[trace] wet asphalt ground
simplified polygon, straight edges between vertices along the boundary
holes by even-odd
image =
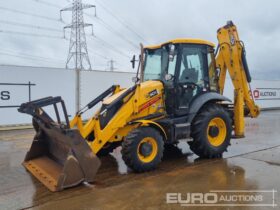
[[[258,119],[246,119],[246,137],[242,139],[232,139],[232,144],[224,155],[223,159],[201,160],[190,151],[186,142],[180,142],[177,147],[171,147],[166,149],[163,160],[157,170],[148,173],[136,174],[126,167],[121,156],[119,147],[111,155],[101,159],[102,164],[94,185],[86,184],[60,192],[52,193],[26,171],[21,163],[31,144],[34,134],[33,130],[0,131],[0,209],[83,209],[87,210],[124,209],[205,209],[280,209],[280,111],[267,111],[262,113]],[[208,201],[190,203],[186,200],[191,193],[207,193],[214,191],[219,196],[244,195],[263,196],[261,201],[221,202],[209,205]],[[167,203],[167,196],[172,196],[172,201],[177,203]],[[171,195],[166,193],[177,193]],[[231,207],[230,203],[236,205]]]

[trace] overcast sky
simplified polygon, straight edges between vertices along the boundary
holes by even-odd
[[[254,79],[280,79],[280,57],[279,53],[280,47],[280,0],[210,0],[141,0],[136,1],[128,0],[99,0],[93,1],[85,0],[84,3],[95,4],[97,9],[97,17],[94,17],[94,9],[85,10],[85,22],[93,24],[95,37],[91,36],[91,29],[86,29],[89,54],[93,69],[104,70],[109,68],[108,60],[113,59],[118,70],[127,71],[133,71],[129,62],[132,55],[140,53],[138,47],[140,42],[147,44],[156,44],[180,37],[201,38],[217,43],[216,30],[225,24],[227,20],[232,20],[237,25],[240,37],[246,45],[248,63]],[[64,12],[63,17],[63,22],[59,21],[59,9],[69,5],[70,0],[13,0],[5,1],[0,2],[0,63],[33,66],[39,66],[64,67],[68,53],[69,39],[69,32],[63,40],[63,26],[71,22],[71,12]]]

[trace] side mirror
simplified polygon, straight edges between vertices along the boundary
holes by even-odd
[[[135,66],[136,59],[134,54],[131,61],[130,62],[132,63],[132,67],[134,70]]]
[[[165,80],[168,81],[172,81],[174,77],[172,74],[166,74],[165,76]]]

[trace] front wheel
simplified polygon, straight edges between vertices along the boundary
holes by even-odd
[[[197,155],[202,158],[217,158],[222,157],[223,152],[225,152],[230,144],[230,141],[232,129],[232,124],[231,119],[228,112],[220,105],[216,104],[209,104],[202,109],[197,115],[193,121],[191,127],[191,136],[193,139],[193,142],[189,142],[191,150]]]
[[[143,172],[152,170],[156,168],[156,167],[161,161],[163,154],[163,147],[164,143],[161,135],[156,129],[149,127],[140,127],[131,131],[125,138],[122,144],[122,157],[127,166],[131,168],[137,172]]]

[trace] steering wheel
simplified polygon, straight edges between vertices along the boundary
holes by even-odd
[[[187,89],[194,90],[197,88],[197,89],[201,89],[201,86],[200,85],[193,82],[185,82],[183,83],[178,83],[179,87],[179,93],[180,95],[184,95],[185,94]]]
[[[195,88],[199,88],[201,87],[197,84],[193,82],[185,82],[183,83],[179,83],[179,85],[182,89],[186,90],[184,89],[190,89],[194,90]]]

